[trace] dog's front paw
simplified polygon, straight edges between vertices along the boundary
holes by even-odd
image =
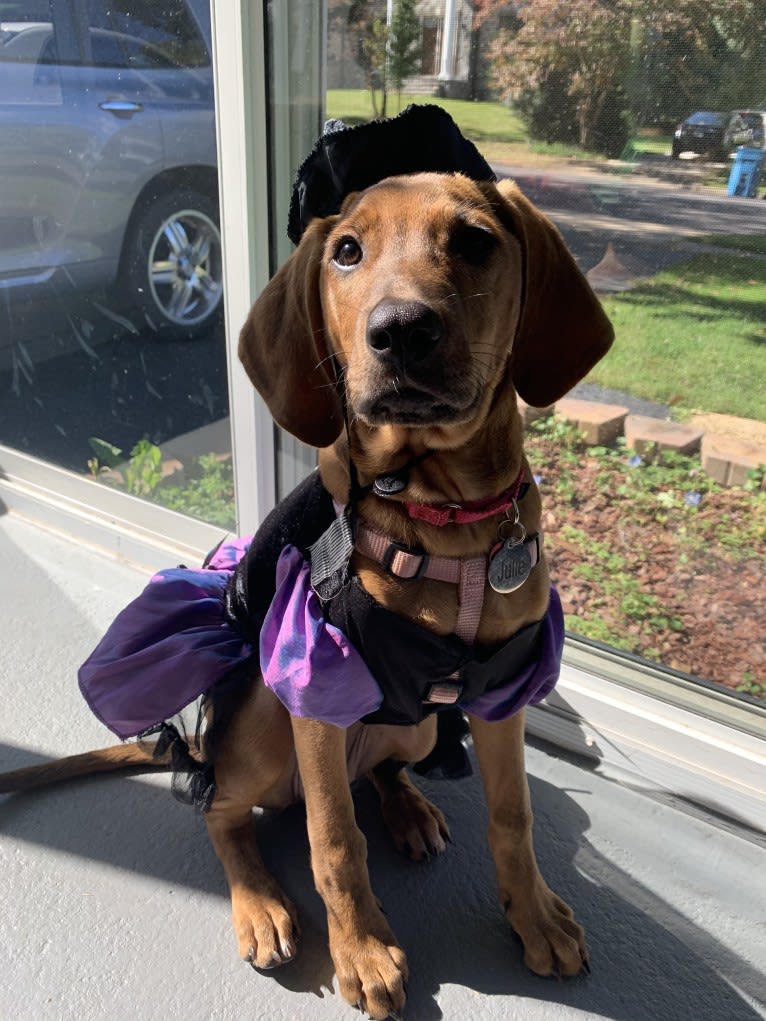
[[[404,777],[402,781],[381,792],[381,809],[384,820],[398,850],[409,855],[412,860],[419,861],[443,853],[450,838],[450,832],[443,813]]]
[[[575,919],[572,909],[547,886],[539,877],[531,886],[529,891],[507,899],[505,904],[506,916],[524,945],[524,962],[529,969],[541,976],[574,976],[588,970],[588,956],[584,931]]]
[[[406,957],[387,925],[382,921],[374,934],[348,936],[330,928],[330,950],[337,976],[341,994],[350,1003],[377,1021],[400,1015],[405,1003],[406,995],[405,989],[408,973]]]
[[[296,908],[274,882],[268,890],[258,891],[243,889],[232,891],[232,913],[235,931],[238,941],[240,954],[244,960],[255,968],[268,970],[289,962],[296,955],[299,930]]]

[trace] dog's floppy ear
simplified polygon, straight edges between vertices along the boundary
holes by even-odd
[[[328,232],[337,217],[314,220],[307,229],[297,249],[271,280],[256,301],[240,334],[238,351],[240,359],[250,379],[267,404],[275,420],[280,426],[305,443],[318,447],[328,446],[337,438],[343,426],[342,406],[335,385],[333,368],[327,346],[320,296],[320,276],[324,243]]]
[[[586,375],[608,350],[614,338],[612,325],[553,223],[530,203],[513,182],[504,180],[497,187],[511,220],[511,229],[521,243],[524,273],[521,314],[511,354],[511,374],[515,388],[524,401],[533,406],[544,407],[558,400]]]

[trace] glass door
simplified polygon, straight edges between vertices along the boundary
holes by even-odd
[[[489,161],[499,178],[509,178],[556,224],[615,325],[614,348],[568,396],[549,409],[525,409],[527,442],[546,508],[546,543],[576,648],[597,650],[668,691],[689,686],[761,704],[766,697],[766,493],[763,470],[766,463],[766,201],[765,112],[758,103],[766,94],[757,5],[743,5],[700,29],[686,8],[666,10],[660,23],[642,17],[638,5],[533,2],[528,4],[382,1],[365,5],[329,2],[327,115],[356,125],[384,107],[390,116],[410,103],[441,103]],[[442,69],[438,80],[421,76],[426,63]]]

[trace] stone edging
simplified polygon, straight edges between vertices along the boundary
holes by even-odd
[[[703,430],[693,423],[687,424],[632,414],[627,407],[574,398],[563,398],[554,405],[542,409],[529,406],[519,399],[519,408],[525,425],[540,418],[554,414],[575,425],[583,435],[586,444],[605,446],[612,444],[619,436],[624,435],[628,447],[640,455],[653,446],[687,455],[699,454],[703,470],[722,486],[739,486],[744,484],[750,471],[766,464],[766,444],[748,441],[736,436]],[[747,420],[738,420],[742,431],[747,431]]]

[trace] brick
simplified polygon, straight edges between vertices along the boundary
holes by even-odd
[[[563,398],[555,404],[555,414],[574,424],[583,434],[588,445],[605,445],[613,442],[622,431],[629,409],[619,405],[607,404],[575,398]]]
[[[717,413],[697,413],[690,418],[690,423],[704,433],[724,437],[734,437],[766,448],[766,422]]]
[[[693,454],[699,451],[703,434],[700,430],[692,426],[671,421],[630,414],[625,421],[625,436],[627,447],[635,451],[639,454],[643,454],[653,447],[688,455]]]
[[[536,407],[529,405],[517,396],[517,402],[519,413],[522,419],[523,424],[527,426],[533,422],[543,418],[546,418],[553,414],[554,407],[551,405],[541,408]]]
[[[766,447],[733,437],[706,433],[702,441],[701,456],[703,470],[723,486],[743,485],[746,481],[749,471],[766,464]]]

